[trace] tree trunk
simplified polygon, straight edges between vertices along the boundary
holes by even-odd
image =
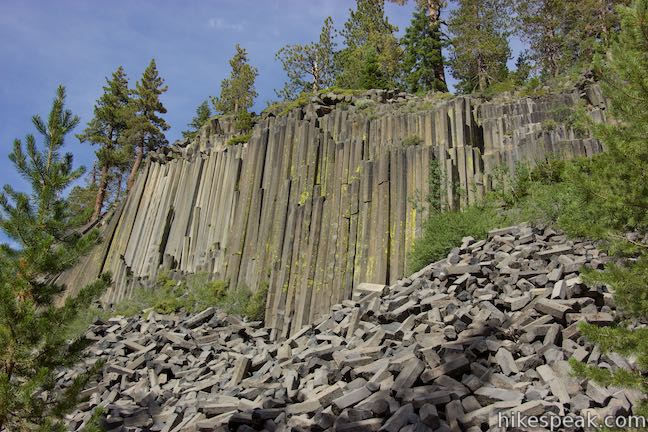
[[[430,24],[432,29],[440,29],[441,24],[440,19],[442,3],[442,0],[424,0],[427,8]],[[447,85],[441,46],[437,49],[437,54],[440,61],[435,67],[434,73],[437,84],[436,86],[438,90],[447,91]]]
[[[482,56],[481,54],[477,54],[477,70],[479,91],[482,92],[486,89],[487,85],[487,73]]]
[[[127,183],[127,193],[131,190],[138,170],[141,164],[143,157],[144,150],[143,148],[143,144],[140,144],[136,149],[136,157],[130,172]]]
[[[116,201],[118,202],[121,200],[122,190],[123,172],[120,170],[117,175],[117,182]]]
[[[93,165],[91,177],[91,182],[92,186],[95,186],[97,183],[97,170],[96,161]]]
[[[313,77],[312,90],[313,94],[317,94],[320,89],[320,73],[317,62],[316,60],[312,65],[311,69],[311,73]]]
[[[105,199],[108,180],[109,171],[107,166],[103,166],[101,170],[95,202],[94,210],[91,219],[92,222],[96,221],[100,217],[103,206]]]

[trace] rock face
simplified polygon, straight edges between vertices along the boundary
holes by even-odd
[[[517,161],[535,161],[554,153],[566,157],[590,155],[600,150],[600,144],[590,137],[578,137],[559,114],[584,98],[594,118],[604,121],[603,101],[596,86],[584,92],[505,102],[486,102],[468,96],[434,102],[395,92],[373,91],[362,97],[326,95],[310,104],[279,117],[267,116],[255,125],[249,144],[230,146],[225,145],[233,130],[227,121],[212,119],[193,143],[184,142],[151,156],[143,167],[126,202],[116,210],[105,229],[105,242],[80,269],[66,276],[74,289],[102,271],[111,271],[115,282],[105,299],[108,304],[128,296],[133,288],[153,280],[161,269],[182,273],[209,272],[216,278],[227,280],[232,288],[244,285],[253,290],[268,287],[266,322],[276,336],[287,337],[328,311],[332,304],[348,299],[361,282],[389,284],[404,276],[408,264],[407,253],[428,215],[431,163],[438,165],[442,181],[442,206],[459,209],[479,199],[494,183],[493,169],[501,165],[512,169]]]
[[[152,314],[147,318],[117,318],[93,324],[87,336],[96,341],[89,349],[82,370],[101,358],[106,360],[101,377],[83,392],[90,399],[69,417],[71,429],[78,430],[98,405],[105,407],[107,430],[132,431],[209,431],[213,430],[262,431],[450,431],[523,430],[527,428],[498,428],[498,414],[544,415],[621,416],[630,414],[641,395],[636,392],[605,387],[569,376],[568,357],[610,369],[636,367],[616,354],[603,354],[578,334],[578,322],[588,321],[602,326],[613,322],[613,304],[606,288],[589,289],[580,283],[579,268],[601,268],[608,259],[590,243],[566,241],[565,236],[551,230],[518,226],[494,231],[484,241],[467,238],[448,257],[388,287],[365,286],[353,299],[334,306],[330,312],[281,343],[273,341],[268,330],[212,309],[193,316],[164,316]],[[60,383],[70,383],[78,370],[60,373]]]

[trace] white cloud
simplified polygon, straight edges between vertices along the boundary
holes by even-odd
[[[210,28],[222,31],[230,30],[239,32],[243,30],[243,25],[239,23],[233,23],[227,22],[221,18],[213,17],[208,20],[208,24]]]

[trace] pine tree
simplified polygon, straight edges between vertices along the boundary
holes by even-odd
[[[404,48],[403,62],[404,80],[410,92],[426,91],[447,91],[445,80],[439,79],[437,72],[438,68],[443,68],[443,58],[441,52],[442,45],[440,28],[438,22],[436,28],[432,28],[431,20],[427,17],[425,9],[419,6],[415,11],[413,18],[401,42]]]
[[[190,129],[182,132],[184,138],[192,139],[196,137],[200,129],[209,119],[211,115],[211,111],[209,105],[209,103],[205,100],[197,107],[195,116],[192,120],[188,125]]]
[[[68,344],[64,336],[69,323],[80,309],[87,306],[108,282],[106,277],[81,291],[77,297],[67,299],[62,307],[53,306],[54,299],[63,293],[64,287],[53,282],[59,274],[73,265],[78,257],[89,249],[97,239],[96,235],[81,236],[75,232],[78,222],[62,196],[63,191],[83,174],[83,168],[73,169],[73,159],[71,153],[61,154],[65,137],[79,123],[79,118],[65,108],[65,92],[62,86],[58,88],[50,114],[45,122],[38,114],[31,119],[37,131],[43,138],[43,148],[39,148],[34,135],[27,135],[25,143],[16,139],[9,158],[18,171],[31,185],[30,193],[20,192],[6,184],[0,196],[0,229],[17,245],[13,247],[6,244],[0,245],[0,430],[23,431],[65,431],[61,417],[73,407],[88,376],[80,376],[70,389],[57,397],[45,396],[55,385],[54,375],[58,368],[68,366],[78,359],[84,344],[83,339]]]
[[[362,53],[361,58],[364,60],[359,64],[360,68],[357,72],[356,80],[358,88],[365,89],[387,88],[392,86],[393,82],[381,67],[380,59],[375,47],[371,45],[366,45],[359,48],[355,51]]]
[[[350,15],[340,33],[344,40],[345,48],[336,54],[336,64],[339,71],[336,82],[339,87],[367,89],[367,85],[375,85],[380,82],[381,88],[394,87],[399,79],[402,51],[394,34],[398,29],[389,22],[384,12],[384,0],[356,0],[357,5],[356,10],[350,10]],[[366,77],[367,71],[374,71],[377,75],[373,77]]]
[[[511,55],[508,39],[509,32],[507,28],[508,16],[506,12],[506,4],[501,0],[459,0],[458,8],[452,11],[448,27],[451,34],[451,56],[449,64],[453,75],[459,82],[457,86],[460,91],[467,93],[477,90],[482,91],[494,83],[504,80],[508,75],[507,62]]]
[[[303,45],[299,44],[289,45],[281,48],[276,55],[288,77],[288,81],[277,95],[285,99],[293,99],[301,93],[311,91],[315,93],[322,89],[333,85],[335,76],[334,61],[334,55],[335,43],[333,39],[333,24],[332,17],[327,17],[320,32],[319,41]]]
[[[159,97],[169,89],[160,76],[154,59],[152,59],[142,75],[141,79],[137,82],[130,108],[131,112],[129,124],[126,131],[125,142],[134,149],[135,157],[128,179],[127,189],[130,190],[133,184],[138,170],[145,155],[150,151],[154,151],[168,144],[164,131],[168,130],[169,126],[159,114],[165,114],[167,111]]]
[[[253,120],[249,110],[252,106],[257,95],[255,88],[255,81],[258,74],[258,70],[249,64],[247,51],[237,43],[235,55],[230,60],[231,72],[230,76],[221,82],[221,89],[219,97],[213,97],[212,102],[217,112],[222,114],[233,115],[235,120],[235,129],[239,132],[244,132],[248,130],[252,127]]]
[[[515,67],[515,71],[511,73],[511,78],[515,85],[520,86],[524,84],[529,78],[533,69],[533,65],[530,61],[528,53],[524,52],[519,55],[516,60]]]
[[[612,36],[619,25],[618,16],[615,10],[616,6],[628,4],[628,0],[585,0],[577,2],[562,0],[516,0],[516,12],[518,24],[517,32],[530,46],[531,57],[536,62],[545,78],[555,77],[575,67],[590,66],[596,52],[604,52]]]
[[[533,59],[540,67],[545,76],[556,77],[564,68],[564,58],[567,42],[565,33],[566,13],[565,2],[561,0],[538,1],[534,0],[520,0],[517,6],[517,14],[519,18],[519,31],[523,38],[529,43]]]
[[[129,108],[131,100],[127,77],[124,70],[121,66],[112,74],[112,79],[106,79],[107,85],[103,87],[104,93],[98,100],[94,108],[94,117],[88,124],[85,130],[77,136],[82,143],[86,141],[101,147],[95,152],[100,173],[97,188],[97,193],[91,220],[95,220],[99,218],[105,202],[110,178],[114,170],[124,171],[129,161],[127,147],[123,146],[124,134],[129,122],[129,117],[132,112]]]
[[[441,16],[442,9],[447,6],[446,0],[416,0],[418,8],[425,10],[429,21],[427,26],[435,35],[439,34],[439,42],[442,33],[441,28],[442,23]],[[431,45],[432,52],[427,52],[426,55],[434,59],[434,81],[437,83],[438,91],[447,91],[447,84],[441,43],[437,44],[435,43],[433,47]],[[390,0],[393,2],[401,5],[405,4],[409,0]]]
[[[249,110],[252,106],[257,95],[255,88],[255,81],[258,74],[258,70],[249,64],[247,51],[238,44],[235,46],[236,52],[229,62],[231,68],[231,72],[230,76],[221,82],[221,89],[219,97],[212,98],[212,102],[217,112],[223,114],[231,114],[236,115],[239,131],[242,131],[252,123],[247,121],[249,114]]]
[[[78,185],[73,187],[67,198],[68,205],[72,214],[78,215],[79,222],[83,224],[91,222],[95,207],[96,199],[98,192],[97,184],[95,183],[89,182],[82,186]]]
[[[616,352],[625,356],[635,356],[640,371],[601,369],[574,361],[570,362],[578,374],[608,385],[633,388],[648,393],[648,329],[635,324],[648,321],[648,244],[634,241],[629,242],[625,232],[634,231],[640,239],[648,233],[648,148],[645,141],[648,134],[648,90],[645,84],[648,73],[648,0],[635,0],[633,7],[620,7],[622,27],[617,40],[613,42],[607,55],[599,57],[596,62],[604,92],[608,99],[610,113],[616,122],[595,125],[595,133],[605,146],[605,152],[593,158],[575,178],[579,208],[588,208],[589,215],[586,225],[629,252],[634,252],[634,257],[626,262],[624,266],[612,265],[602,272],[588,272],[587,283],[605,283],[614,289],[614,301],[623,318],[617,326],[602,328],[591,325],[582,325],[582,332],[588,339],[600,345],[603,352]],[[648,415],[648,405],[644,402],[638,414]]]

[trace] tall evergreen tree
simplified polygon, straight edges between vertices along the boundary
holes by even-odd
[[[458,8],[452,11],[449,23],[449,30],[452,36],[450,65],[453,76],[459,80],[458,89],[463,92],[470,92],[476,90],[483,91],[489,86],[506,78],[508,73],[507,62],[511,55],[508,39],[509,32],[507,28],[509,16],[506,12],[506,2],[499,0],[459,0]]]
[[[516,0],[516,13],[518,17],[517,33],[530,45],[531,56],[545,77],[555,77],[576,65],[590,65],[596,52],[604,52],[612,36],[619,25],[618,16],[615,10],[616,6],[628,4],[628,0],[585,0],[577,2],[562,0]]]
[[[186,138],[193,139],[198,133],[201,127],[207,122],[211,115],[211,111],[208,103],[205,99],[196,109],[196,114],[192,120],[188,125],[190,129],[182,132],[183,137]]]
[[[80,340],[69,345],[64,336],[67,327],[80,308],[87,306],[106,284],[107,278],[81,290],[78,297],[67,299],[62,307],[55,307],[52,302],[63,292],[64,287],[53,282],[60,273],[73,265],[78,257],[89,249],[96,239],[96,235],[81,236],[73,231],[78,222],[62,196],[63,191],[83,174],[83,169],[74,167],[71,153],[61,154],[65,138],[80,120],[64,107],[65,92],[62,86],[58,88],[50,114],[46,120],[37,115],[31,119],[37,131],[44,138],[41,149],[33,135],[27,135],[25,143],[16,140],[9,158],[18,171],[31,185],[31,191],[27,193],[18,191],[6,184],[0,196],[0,229],[17,245],[13,247],[6,244],[0,245],[0,430],[21,431],[66,431],[61,420],[66,411],[73,408],[87,376],[80,377],[68,391],[56,398],[44,398],[44,393],[53,390],[57,368],[72,365],[78,358],[85,344]]]
[[[135,159],[131,167],[127,187],[129,191],[134,183],[135,177],[143,159],[147,152],[156,150],[168,144],[164,131],[169,130],[169,124],[159,115],[167,113],[166,109],[160,100],[160,96],[169,89],[164,83],[164,79],[160,77],[155,60],[152,59],[142,75],[141,79],[137,82],[130,108],[131,112],[129,124],[126,131],[125,142],[134,149]]]
[[[432,23],[426,14],[426,10],[419,6],[415,11],[413,18],[401,42],[404,48],[403,62],[404,80],[410,92],[427,91],[447,91],[445,80],[440,79],[437,73],[438,69],[443,67],[443,61],[441,49],[442,44],[439,23],[436,28],[431,27]]]
[[[398,29],[389,22],[384,12],[384,0],[356,0],[356,10],[350,10],[350,15],[340,33],[344,40],[345,48],[336,54],[336,61],[339,72],[336,81],[339,86],[347,88],[359,88],[366,89],[368,85],[379,85],[383,88],[395,86],[400,74],[400,63],[402,51],[394,34]],[[368,72],[375,73],[373,77],[367,76]]]
[[[614,122],[595,125],[596,136],[604,143],[606,151],[592,159],[584,171],[576,177],[577,195],[582,201],[579,207],[588,208],[587,227],[595,225],[609,240],[627,242],[626,232],[635,232],[640,240],[648,234],[648,147],[645,140],[648,135],[648,89],[645,84],[648,73],[648,0],[635,0],[633,7],[621,7],[622,29],[606,56],[601,56],[596,62]],[[622,369],[599,369],[575,361],[571,362],[577,373],[607,385],[633,388],[648,393],[648,328],[636,324],[648,321],[648,245],[639,241],[623,245],[635,250],[635,256],[623,266],[609,266],[604,272],[591,272],[586,276],[589,283],[603,282],[614,289],[614,301],[622,319],[617,326],[602,328],[592,325],[582,325],[583,335],[601,346],[603,352],[613,352],[636,358],[640,370],[631,371]],[[633,414],[648,415],[648,404],[644,401],[640,411]]]
[[[112,79],[106,79],[107,85],[103,87],[104,93],[98,100],[94,108],[94,117],[88,124],[85,130],[78,137],[82,142],[87,141],[94,145],[100,145],[99,149],[95,152],[97,159],[99,172],[100,171],[94,208],[91,220],[96,220],[100,215],[105,202],[110,178],[114,170],[123,171],[127,167],[129,156],[124,145],[124,132],[128,125],[132,111],[129,109],[130,99],[130,91],[128,87],[128,80],[124,69],[120,66],[112,75]]]
[[[417,6],[421,9],[426,11],[428,21],[428,27],[434,34],[438,34],[440,39],[442,34],[441,25],[442,25],[441,14],[442,10],[448,3],[444,0],[416,0]],[[426,54],[431,58],[440,60],[434,62],[434,80],[438,83],[437,86],[440,91],[447,91],[447,84],[442,49],[442,43],[436,44],[433,46],[428,47],[434,51]],[[393,2],[401,5],[407,3],[408,0],[390,0]]]
[[[333,85],[335,76],[334,61],[334,55],[335,43],[333,39],[333,19],[329,16],[325,21],[320,33],[319,40],[313,43],[288,45],[280,49],[276,55],[276,59],[280,60],[289,80],[282,90],[276,93],[285,99],[291,99],[305,91],[311,91],[315,93],[322,89]]]
[[[230,76],[222,81],[220,93],[218,97],[212,98],[212,102],[217,112],[224,114],[237,114],[242,111],[248,111],[252,106],[257,95],[255,88],[255,81],[259,71],[254,67],[250,65],[247,51],[238,44],[235,46],[236,52],[229,62],[231,69]]]
[[[533,60],[539,65],[544,75],[554,77],[564,69],[564,56],[567,44],[565,32],[565,25],[569,21],[566,17],[567,10],[564,0],[522,0],[517,3],[517,8],[519,32],[530,45]]]
[[[515,66],[515,70],[511,74],[511,78],[514,83],[519,86],[524,84],[529,78],[533,70],[533,66],[529,58],[528,53],[524,52],[517,56]]]

